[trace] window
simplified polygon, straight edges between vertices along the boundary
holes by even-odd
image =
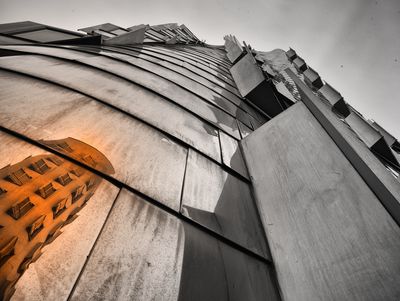
[[[32,240],[43,228],[43,223],[45,219],[45,215],[42,215],[37,219],[26,229],[28,233],[29,239],[30,240]]]
[[[26,198],[22,201],[18,203],[12,207],[6,212],[15,219],[17,220],[27,213],[30,209],[34,207],[34,206],[30,201],[29,197],[27,198]]]
[[[64,161],[58,157],[54,156],[55,157],[48,157],[47,160],[51,161],[53,163],[58,166],[62,165],[62,164]]]
[[[57,143],[47,143],[48,146],[58,151],[63,152],[67,151],[68,152],[73,152],[73,149],[65,142],[61,142]]]
[[[95,184],[95,180],[94,178],[90,178],[85,184],[86,184],[87,190],[91,189]]]
[[[43,174],[50,169],[50,168],[43,159],[41,159],[31,165],[30,168],[40,174]]]
[[[8,191],[0,187],[0,196],[1,196],[7,192]]]
[[[14,251],[15,245],[18,239],[17,237],[13,237],[4,245],[0,248],[0,267],[4,265],[8,259],[14,255]]]
[[[97,161],[96,163],[95,160],[89,155],[84,155],[83,157],[82,155],[82,160],[89,165],[93,167],[95,167],[97,165]]]
[[[25,169],[21,168],[20,169],[10,174],[6,179],[17,185],[21,186],[25,183],[29,181],[32,178],[23,170]]]
[[[84,187],[85,186],[80,186],[76,188],[71,192],[72,198],[72,203],[76,202],[82,195]]]
[[[40,188],[39,189],[37,192],[41,197],[45,199],[54,193],[56,190],[53,186],[51,182],[50,183]]]
[[[68,173],[65,174],[60,176],[56,178],[56,181],[62,185],[65,186],[71,182],[72,180]]]
[[[78,168],[71,170],[71,173],[78,177],[79,177],[85,173],[84,169],[78,167]]]
[[[66,208],[67,198],[61,200],[57,205],[52,208],[53,212],[53,218],[55,218],[59,216]]]

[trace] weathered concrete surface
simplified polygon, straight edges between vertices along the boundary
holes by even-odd
[[[256,197],[266,232],[284,300],[400,300],[400,230],[398,226],[350,163],[303,103],[299,102],[245,138],[242,142],[245,157],[253,183]]]

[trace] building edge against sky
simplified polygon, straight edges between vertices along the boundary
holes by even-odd
[[[228,34],[223,46],[206,45],[185,26],[172,23],[153,26],[143,24],[125,28],[107,23],[81,29],[78,33],[28,21],[0,25],[1,133],[44,149],[85,168],[121,189],[88,252],[89,256],[78,271],[64,271],[69,282],[40,293],[40,299],[49,299],[53,293],[63,299],[145,299],[163,296],[168,299],[229,300],[397,300],[400,296],[400,221],[400,143],[376,122],[367,120],[292,49],[262,52]],[[68,136],[76,138],[99,150],[112,164],[114,173],[45,144]],[[5,240],[6,227],[1,227],[0,234],[1,274],[11,267],[15,243]],[[3,150],[2,166],[9,164],[7,150]],[[7,189],[1,188],[0,200],[9,199]],[[26,270],[39,272],[39,261]],[[29,289],[28,277],[20,278]],[[17,286],[15,298],[21,295]]]

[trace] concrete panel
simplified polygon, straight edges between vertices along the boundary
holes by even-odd
[[[235,64],[230,70],[233,77],[241,95],[245,97],[265,80],[265,77],[262,72],[260,68],[256,63],[254,58],[252,54],[248,53]]]
[[[139,44],[143,43],[143,42],[145,35],[146,28],[144,27],[138,29],[134,31],[130,31],[115,37],[104,40],[103,43],[105,45],[124,45],[135,44]]]
[[[350,115],[345,118],[345,119],[347,123],[357,134],[364,143],[370,148],[379,141],[382,137],[382,135],[369,124],[364,118],[360,116],[355,112],[351,112]]]
[[[304,104],[299,102],[242,140],[244,153],[253,183],[256,196],[269,243],[284,300],[399,300],[400,288],[398,284],[400,280],[400,230],[398,226],[357,172]]]
[[[181,210],[183,214],[202,224],[220,234],[263,256],[267,257],[267,250],[261,227],[254,204],[249,185],[236,177],[226,172],[219,166],[194,151],[190,150],[187,164]]]

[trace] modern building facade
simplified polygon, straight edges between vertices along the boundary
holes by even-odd
[[[209,45],[199,39],[185,26],[171,23],[154,26],[140,25],[124,28],[108,23],[81,29],[78,33],[31,22],[0,24],[0,144],[8,146],[0,151],[4,165],[15,156],[13,144],[31,145],[53,154],[33,157],[7,167],[34,173],[27,166],[35,162],[43,168],[43,163],[61,174],[65,171],[47,158],[59,158],[106,182],[118,192],[104,211],[87,222],[93,232],[79,254],[71,249],[71,268],[65,267],[68,258],[55,259],[55,265],[64,265],[62,272],[44,268],[44,256],[31,265],[17,282],[12,270],[20,260],[10,249],[19,242],[5,236],[5,227],[0,229],[1,266],[6,266],[2,284],[15,285],[15,293],[6,293],[2,298],[40,300],[115,300],[398,300],[400,296],[400,221],[399,142],[375,122],[367,120],[343,99],[340,93],[324,81],[293,49],[259,52],[232,36],[226,36],[224,46]],[[0,224],[7,220],[13,221],[9,210],[21,202],[5,187],[1,194]],[[43,243],[54,235],[49,231],[41,231]],[[0,181],[10,185],[8,168]],[[54,215],[46,201],[38,200],[35,208],[42,204]],[[78,246],[83,240],[79,232],[73,233]],[[80,178],[69,176],[79,186]],[[38,280],[26,275],[32,271]],[[66,190],[65,195],[73,195],[72,190]],[[51,254],[52,243],[45,252]]]

